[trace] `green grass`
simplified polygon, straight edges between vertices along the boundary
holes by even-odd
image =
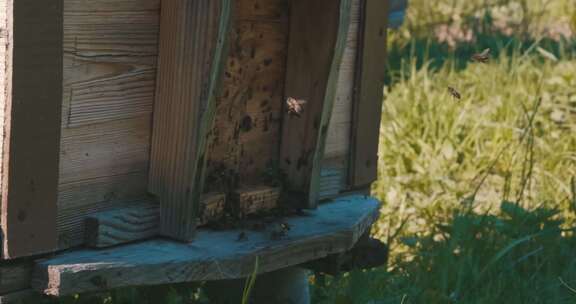
[[[389,77],[382,119],[379,158],[379,178],[372,192],[383,201],[382,216],[374,228],[374,235],[388,241],[392,249],[389,268],[355,272],[319,280],[314,286],[314,303],[456,303],[576,303],[576,293],[570,289],[576,287],[576,242],[573,231],[576,215],[576,191],[570,181],[576,176],[576,61],[571,54],[573,44],[538,43],[517,39],[512,43],[497,37],[486,37],[479,43],[501,45],[489,64],[470,64],[468,52],[463,52],[461,47],[452,50],[429,39],[430,48],[445,50],[432,56],[424,51],[407,56],[390,56],[390,60],[398,60]],[[551,44],[559,61],[548,58],[538,47],[550,49]],[[448,85],[460,91],[463,99],[457,100],[448,94]],[[463,45],[469,49],[483,49],[474,45]]]

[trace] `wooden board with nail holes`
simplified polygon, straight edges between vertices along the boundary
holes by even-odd
[[[84,217],[96,212],[122,206],[127,200],[139,198],[146,194],[151,132],[152,112],[154,98],[160,15],[160,0],[64,0],[64,41],[62,117],[58,211],[58,248],[63,249],[80,245],[84,238],[83,229]]]
[[[49,252],[57,248],[56,215],[57,206],[61,105],[62,95],[62,58],[63,14],[62,1],[41,1],[31,0],[9,1],[2,0],[0,4],[2,9],[0,27],[2,37],[4,44],[2,82],[4,89],[1,99],[3,115],[2,180],[1,222],[2,232],[2,258],[7,259]]]
[[[280,122],[282,108],[288,34],[288,19],[287,12],[288,0],[237,0],[235,4],[235,16],[231,32],[230,45],[222,91],[217,99],[215,123],[210,133],[209,146],[206,191],[221,191],[230,192],[238,187],[269,184],[273,182],[266,174],[278,160],[278,149],[280,134]]]
[[[285,114],[282,127],[282,136],[280,154],[280,165],[286,175],[286,189],[295,204],[301,204],[305,207],[315,208],[318,200],[318,187],[320,170],[332,107],[336,91],[338,72],[345,46],[350,18],[350,0],[320,0],[316,1],[300,0],[292,0],[290,4],[291,17],[285,90],[285,95],[307,101],[301,116],[297,117]]]
[[[242,216],[256,213],[260,211],[265,211],[270,210],[279,206],[279,202],[281,189],[278,187],[272,187],[260,186],[258,187],[240,188],[235,191],[232,200],[234,207],[232,208],[237,214]]]
[[[126,202],[125,206],[120,206],[110,210],[94,213],[88,216],[85,221],[85,235],[84,242],[88,247],[95,248],[104,248],[150,238],[159,235],[160,217],[160,207],[158,202],[150,199],[132,202]],[[203,195],[201,201],[201,209],[202,215],[200,219],[200,226],[221,218],[224,214],[224,210],[226,199],[226,195],[222,193],[209,193]]]
[[[162,2],[160,40],[159,45],[158,82],[154,114],[150,167],[149,191],[158,197],[161,209],[160,222],[160,234],[182,241],[192,241],[198,222],[200,196],[203,190],[203,182],[206,154],[205,148],[207,135],[212,126],[215,109],[215,94],[220,91],[220,83],[224,68],[231,16],[232,0],[201,0],[195,1],[176,0]]]
[[[357,79],[357,94],[354,106],[351,165],[350,184],[356,188],[368,185],[377,179],[378,148],[383,95],[386,58],[386,47],[388,8],[389,1],[377,0],[363,0],[364,4],[362,8],[362,26],[359,50],[359,71]]]
[[[376,200],[362,194],[339,198],[330,203],[320,205],[317,210],[309,211],[306,216],[292,217],[283,220],[292,227],[286,235],[278,240],[271,240],[270,230],[258,231],[245,231],[246,239],[238,242],[239,230],[219,231],[200,229],[194,242],[186,244],[163,239],[158,239],[106,249],[94,250],[85,249],[68,252],[37,262],[33,274],[32,285],[35,290],[51,295],[60,296],[122,287],[165,284],[182,282],[245,278],[253,272],[255,258],[259,258],[259,272],[264,273],[318,259],[334,253],[343,252],[350,249],[378,217],[380,203]]]

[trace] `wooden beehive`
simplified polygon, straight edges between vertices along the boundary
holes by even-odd
[[[0,1],[0,39],[7,47],[0,50],[2,114],[4,122],[2,148],[2,260],[42,254],[84,245],[104,247],[161,235],[182,241],[193,241],[197,227],[220,218],[227,212],[245,216],[284,205],[296,208],[316,208],[319,202],[352,191],[367,189],[375,178],[385,56],[387,1],[379,0],[119,0]],[[307,100],[300,117],[287,114],[285,100],[290,97]]]

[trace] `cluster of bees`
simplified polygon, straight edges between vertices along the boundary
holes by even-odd
[[[488,48],[479,53],[473,54],[471,58],[472,61],[475,62],[483,63],[487,63],[489,59],[490,48]],[[461,95],[454,87],[448,86],[448,91],[452,97],[453,97],[459,100],[461,99]]]

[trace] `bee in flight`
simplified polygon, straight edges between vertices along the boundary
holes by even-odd
[[[306,100],[291,98],[293,97],[288,97],[286,101],[287,107],[287,112],[292,116],[300,117],[300,116],[303,112],[304,108],[304,104],[306,104]]]
[[[489,59],[490,48],[487,48],[480,53],[473,54],[471,59],[475,62],[487,63]]]
[[[459,100],[461,99],[461,95],[455,88],[448,86],[448,90],[451,95],[455,98]]]

